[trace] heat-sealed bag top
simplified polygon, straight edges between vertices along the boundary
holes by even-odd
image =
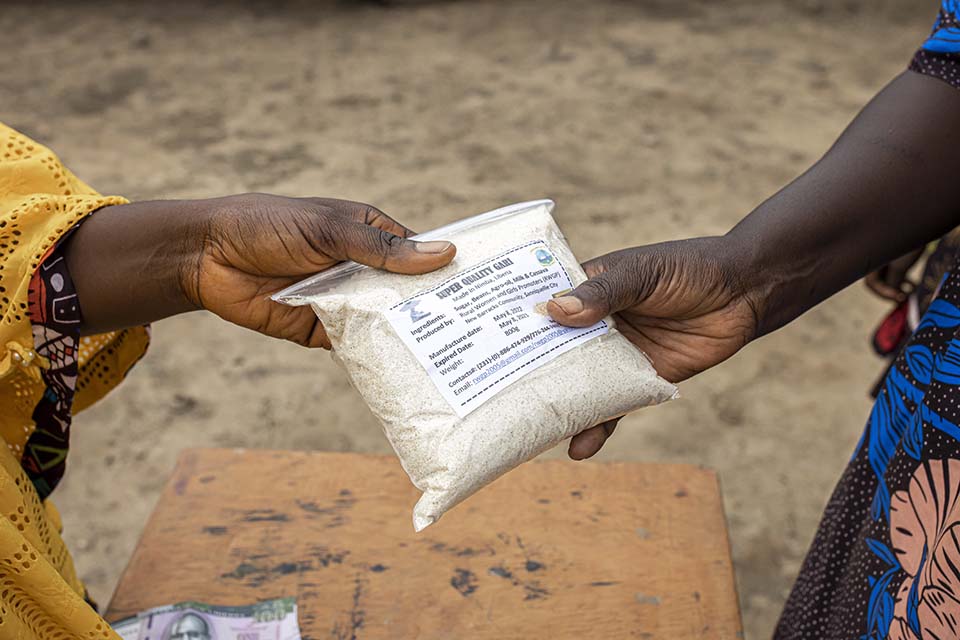
[[[570,291],[587,278],[552,217],[554,202],[543,200],[512,205],[450,224],[415,237],[419,240],[450,240],[458,249],[453,263],[437,271],[417,276],[393,274],[346,262],[276,294],[273,299],[292,305],[311,305],[327,331],[336,358],[380,422],[405,471],[423,494],[413,510],[414,528],[419,531],[433,523],[446,511],[497,477],[570,437],[601,422],[675,397],[677,388],[659,377],[646,356],[617,331],[612,317],[586,328],[563,327],[548,317],[547,302]]]

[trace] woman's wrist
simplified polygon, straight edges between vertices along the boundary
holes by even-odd
[[[816,255],[809,255],[801,259],[776,250],[777,243],[774,239],[756,237],[740,232],[736,228],[719,239],[721,259],[733,288],[747,302],[754,313],[756,321],[755,338],[765,335],[792,321],[806,310],[801,283],[817,270]]]
[[[83,318],[82,333],[91,334],[144,324],[176,314],[197,309],[196,297],[190,296],[189,287],[201,250],[209,213],[202,201],[172,200],[140,202],[103,208],[91,215],[66,241],[65,252],[69,270],[77,291]]]
[[[737,239],[728,234],[723,236],[715,236],[701,239],[708,243],[703,250],[705,255],[699,259],[694,257],[695,261],[707,261],[721,276],[720,283],[730,300],[746,300],[752,309],[756,308],[753,302],[756,296],[755,285],[749,267],[751,257],[745,247],[740,245]],[[757,334],[757,326],[751,332],[751,338]],[[758,323],[760,318],[755,318]]]

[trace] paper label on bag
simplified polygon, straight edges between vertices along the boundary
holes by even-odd
[[[565,327],[553,321],[546,313],[546,302],[571,292],[573,285],[565,270],[543,241],[534,241],[503,252],[395,305],[386,311],[386,317],[395,331],[425,369],[440,393],[462,418],[518,379],[586,341],[608,332],[608,324],[603,321],[586,328]]]

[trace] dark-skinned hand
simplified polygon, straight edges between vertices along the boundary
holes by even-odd
[[[181,312],[205,309],[234,324],[310,347],[330,347],[323,328],[310,307],[290,307],[270,301],[270,295],[301,279],[347,260],[399,273],[420,274],[448,265],[457,251],[449,241],[417,242],[407,239],[411,231],[371,205],[326,198],[292,198],[261,194],[248,194],[206,200],[154,201],[107,207],[90,216],[69,239],[66,258],[82,304],[83,332],[89,334],[146,323]]]
[[[660,375],[671,382],[682,381],[729,358],[750,341],[757,332],[757,318],[754,306],[732,271],[718,256],[722,255],[719,238],[700,238],[621,250],[594,259],[583,265],[589,279],[576,288],[571,294],[550,303],[547,309],[554,320],[568,326],[588,326],[611,314],[615,317],[618,330],[649,357]],[[613,432],[619,418],[584,431],[570,441],[569,456],[581,460],[594,455]]]

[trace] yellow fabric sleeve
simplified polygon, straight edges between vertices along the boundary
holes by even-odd
[[[59,516],[51,504],[40,502],[30,481],[8,448],[0,446],[0,513],[5,517],[0,517],[0,637],[22,640],[119,639],[109,626],[83,598],[83,587],[76,575],[71,558],[60,536]]]
[[[105,206],[126,203],[124,198],[101,196],[73,175],[50,150],[0,123],[0,408],[0,565],[0,639],[118,638],[83,598],[84,592],[59,532],[59,517],[51,503],[42,503],[20,465],[23,449],[35,426],[30,416],[45,390],[40,374],[45,360],[34,352],[33,329],[27,313],[29,284],[33,273],[60,238],[87,215]],[[81,339],[78,357],[79,368],[74,405],[74,412],[95,402],[121,381],[129,368],[143,355],[149,340],[148,330],[142,327]]]
[[[73,175],[50,150],[0,123],[0,314],[0,406],[4,407],[0,420],[0,434],[18,459],[33,427],[30,416],[44,390],[38,370],[44,363],[31,357],[33,346],[32,327],[26,313],[29,281],[45,255],[66,232],[90,213],[104,206],[127,203],[122,197],[100,195]],[[149,342],[148,329],[140,327],[107,334],[82,338],[74,411],[79,411],[93,404],[121,381],[128,370],[142,356]]]

